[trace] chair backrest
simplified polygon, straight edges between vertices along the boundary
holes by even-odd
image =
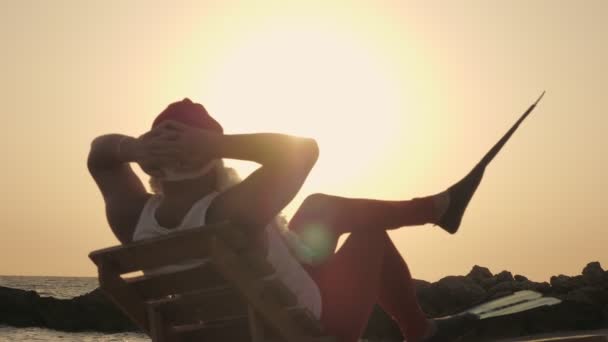
[[[271,337],[273,341],[333,341],[324,336],[320,324],[306,308],[297,306],[296,296],[277,278],[274,269],[260,253],[252,250],[242,229],[228,222],[200,227],[92,252],[89,256],[98,267],[100,287],[116,305],[155,341],[261,341]],[[158,270],[164,267],[168,270],[163,272],[146,272],[146,270]],[[189,266],[174,267],[189,262]]]

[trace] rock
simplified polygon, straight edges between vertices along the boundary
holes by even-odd
[[[534,291],[535,290],[544,294],[548,294],[550,293],[552,288],[551,287],[550,283],[546,282],[541,282],[543,283],[534,283],[535,285]]]
[[[604,282],[605,277],[604,272],[599,262],[592,262],[588,264],[585,267],[582,272],[582,277],[584,281],[587,285],[598,285]]]
[[[17,327],[43,326],[44,322],[43,319],[35,310],[37,303],[40,299],[40,296],[34,291],[28,291],[4,287],[0,287],[0,323]]]
[[[432,317],[442,316],[458,312],[474,305],[478,303],[485,298],[486,293],[484,289],[475,282],[469,278],[464,276],[449,276],[439,280],[439,281],[419,290],[418,297],[422,308]]]
[[[520,289],[519,288],[518,283],[514,282],[501,282],[503,283],[499,283],[492,287],[487,291],[488,299],[492,299],[501,297],[505,295],[509,295]]]
[[[504,282],[510,282],[514,281],[514,279],[511,273],[507,271],[503,271],[501,272],[495,276],[497,280],[499,283]]]
[[[563,303],[510,315],[481,320],[475,330],[461,341],[492,341],[504,338],[514,338],[526,335],[572,330],[608,329],[608,272],[603,271],[598,263],[589,263],[581,275],[571,277],[560,275],[551,278],[551,283],[535,283],[520,275],[513,276],[507,270],[493,276],[487,268],[476,266],[465,276],[448,276],[434,283],[421,280],[413,280],[420,305],[428,317],[437,317],[457,313],[493,298],[501,297],[522,290],[533,290],[563,299]],[[0,324],[22,327],[40,327],[70,331],[89,330],[103,332],[135,331],[135,327],[105,296],[99,289],[73,299],[58,299],[50,297],[40,297],[36,292],[0,287]],[[372,340],[391,341],[403,340],[397,324],[377,305],[370,316],[364,337]]]
[[[493,275],[488,268],[475,265],[471,270],[466,276],[468,278],[478,283],[485,279],[491,278]]]
[[[563,275],[556,276],[552,276],[550,280],[553,292],[557,294],[563,293],[567,293],[577,288],[585,286],[586,284],[582,276],[578,276],[570,277]]]
[[[539,283],[526,280],[527,281],[518,282],[518,290],[529,290],[536,291],[542,293],[547,293],[550,291],[551,287],[549,283],[545,282]]]
[[[508,296],[513,294],[515,292],[511,290],[497,290],[492,292],[487,295],[483,302],[484,302],[500,298]]]
[[[568,293],[564,298],[564,299],[579,303],[588,304],[594,304],[592,299],[588,292],[584,289],[578,289]]]
[[[557,276],[552,276],[550,279],[550,283],[553,289],[557,292],[567,292],[569,289],[569,285],[570,277],[563,275],[559,275]]]
[[[566,301],[556,305],[542,307],[510,315],[495,317],[482,320],[478,322],[476,330],[469,336],[463,339],[462,342],[487,341],[493,341],[501,339],[509,339],[523,336],[556,332],[560,331],[589,330],[600,329],[602,326],[602,312],[596,308],[590,307],[584,304]]]
[[[526,276],[519,275],[515,275],[514,278],[514,280],[519,282],[528,281],[528,278],[524,277]]]
[[[516,315],[511,315],[507,316],[503,316],[490,318],[478,321],[477,328],[471,335],[461,341],[468,341],[472,342],[483,341],[494,341],[498,339],[505,339],[510,337],[521,336],[525,334],[525,323],[521,318]]]
[[[496,277],[490,277],[492,278],[482,279],[479,283],[482,287],[483,288],[487,290],[488,289],[494,286],[498,283],[498,281]]]
[[[525,318],[529,325],[529,333],[541,333],[557,331],[580,330],[592,330],[601,328],[602,318],[601,308],[571,301],[566,300],[558,305],[542,307],[535,310],[531,310],[523,313]]]
[[[99,289],[84,295],[70,299],[58,299],[51,297],[40,297],[36,292],[10,288],[0,287],[0,323],[20,327],[43,327],[51,329],[67,331],[80,331],[89,330],[107,332],[134,331],[135,327],[126,316],[113,305],[103,294]]]
[[[608,291],[599,287],[585,286],[586,287],[579,288],[569,292],[565,297],[566,300],[568,300],[579,303],[587,304],[593,306],[598,306],[600,310],[604,305],[608,305]]]
[[[427,287],[431,285],[431,283],[427,281],[415,279],[413,279],[414,285],[416,289],[419,289]]]
[[[514,279],[511,273],[507,271],[503,271],[503,272],[488,278],[483,278],[478,281],[482,288],[488,290],[492,288],[501,283],[514,281]]]
[[[518,291],[528,290],[537,291],[542,293],[546,293],[550,289],[550,285],[547,283],[538,283],[527,280],[525,281],[519,281],[503,282],[499,283],[492,287],[488,289],[487,293],[488,297],[486,300],[502,297],[502,296],[511,294]]]

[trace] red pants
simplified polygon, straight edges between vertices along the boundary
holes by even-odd
[[[409,201],[383,201],[363,199],[353,199],[317,194],[308,197],[297,211],[289,225],[303,240],[323,254],[327,255],[323,262],[314,266],[303,265],[319,287],[322,298],[322,308],[321,321],[328,335],[334,336],[341,342],[357,341],[363,333],[375,303],[379,304],[398,324],[407,341],[416,341],[428,330],[428,320],[418,304],[414,286],[408,267],[389,237],[385,230],[411,225],[420,225],[432,222],[436,217],[433,197],[420,198]],[[340,249],[334,253],[338,238],[342,233],[351,233]]]

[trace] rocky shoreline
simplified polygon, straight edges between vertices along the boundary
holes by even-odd
[[[585,267],[580,275],[574,276],[559,275],[551,277],[550,282],[535,283],[520,275],[513,276],[508,270],[493,275],[486,267],[476,266],[465,276],[449,276],[433,283],[416,280],[417,293],[423,310],[431,317],[438,317],[460,312],[477,304],[522,290],[534,290],[564,300],[558,305],[543,307],[511,315],[481,320],[474,331],[466,337],[463,341],[479,341],[564,331],[600,329],[608,329],[608,271],[604,271],[598,262],[592,262]],[[59,299],[39,296],[36,292],[10,288],[0,286],[0,324],[22,327],[40,327],[65,331],[93,331],[113,333],[136,330],[129,320],[97,289],[87,294],[70,299]],[[365,338],[389,341],[400,341],[401,335],[395,324],[378,306],[374,311],[364,335]]]

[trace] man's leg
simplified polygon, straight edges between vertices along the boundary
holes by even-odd
[[[354,342],[358,340],[364,331],[373,308],[378,300],[378,294],[381,278],[381,273],[385,251],[383,232],[377,231],[360,231],[352,233],[338,251],[322,263],[312,268],[307,268],[311,276],[317,284],[320,290],[322,298],[322,304],[321,323],[328,334],[336,337],[339,342]]]
[[[389,236],[385,234],[384,243],[385,253],[381,273],[378,299],[378,303],[398,324],[407,341],[417,341],[428,332],[430,322],[420,307],[417,299],[415,285],[406,262],[396,248]]]
[[[291,220],[290,225],[298,225],[302,222],[309,224],[316,221],[332,225],[335,232],[352,232],[362,229],[371,229],[382,230],[393,229],[405,226],[412,226],[435,222],[439,219],[437,210],[438,202],[436,196],[431,196],[402,201],[394,201],[358,198],[350,198],[321,194],[314,194],[307,197]]]
[[[451,234],[455,234],[458,230],[464,213],[482,178],[485,170],[485,164],[480,163],[462,179],[443,192],[430,196],[402,201],[393,201],[357,198],[348,198],[323,194],[314,194],[307,197],[290,222],[290,229],[298,232],[303,240],[307,243],[319,236],[336,237],[343,233],[372,229],[381,231],[399,228],[405,226],[414,226],[429,223],[435,224]]]
[[[304,243],[314,250],[316,255],[326,257],[334,253],[338,238],[344,233],[365,232],[370,230],[380,232],[405,226],[412,226],[437,222],[448,203],[441,202],[446,198],[440,195],[436,196],[431,196],[404,201],[390,201],[354,198],[347,198],[322,194],[313,194],[306,198],[289,223],[289,229],[297,233]]]
[[[327,257],[323,263],[307,269],[320,288],[323,302],[322,321],[328,332],[338,337],[338,341],[357,341],[365,328],[374,305],[380,302],[386,304],[388,313],[399,320],[399,324],[403,331],[411,336],[416,336],[426,332],[428,323],[416,300],[413,284],[409,271],[388,236],[385,230],[410,225],[418,225],[434,221],[437,216],[436,201],[432,196],[408,201],[386,201],[363,199],[353,199],[318,194],[307,197],[289,224],[290,228],[303,238],[325,236],[328,240],[323,243]],[[341,248],[334,254],[338,238],[342,233],[351,233]],[[387,300],[398,300],[396,304],[388,307]],[[390,276],[387,274],[395,272],[400,274]],[[323,231],[320,235],[318,229]]]

